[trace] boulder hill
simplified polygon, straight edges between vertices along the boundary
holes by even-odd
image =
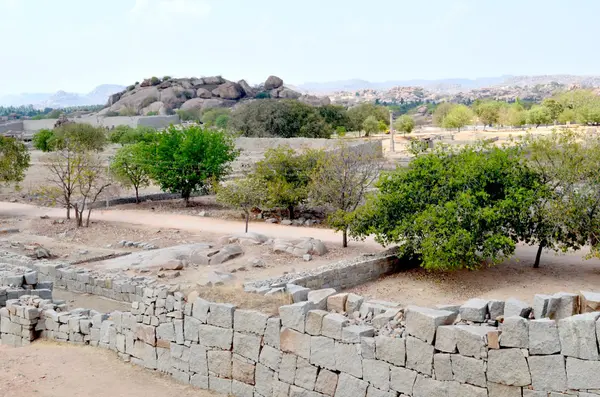
[[[244,79],[234,83],[219,76],[199,78],[167,78],[163,79],[153,78],[144,80],[141,84],[130,86],[125,90],[110,96],[107,105],[99,114],[122,113],[133,114],[146,115],[150,113],[162,115],[171,114],[177,109],[188,111],[203,110],[218,107],[232,107],[242,102],[259,98],[290,99],[296,99],[314,106],[329,104],[329,97],[322,98],[310,95],[304,95],[285,86],[282,79],[271,75],[264,83],[254,87],[250,86]]]

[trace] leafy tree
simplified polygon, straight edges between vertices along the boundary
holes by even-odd
[[[377,241],[385,245],[394,243],[400,245],[401,254],[421,260],[421,266],[429,270],[455,270],[465,268],[472,269],[499,262],[513,253],[517,238],[509,232],[516,229],[524,212],[528,210],[536,199],[536,190],[539,185],[537,176],[524,163],[519,146],[502,148],[482,144],[454,149],[443,147],[419,156],[405,169],[400,168],[381,177],[378,183],[378,192],[369,197],[365,205],[357,210],[350,227],[351,234],[360,238],[374,234]]]
[[[25,178],[25,171],[29,168],[30,162],[30,156],[26,146],[21,142],[11,137],[5,137],[0,135],[0,183],[9,183],[13,182],[18,184],[20,182]]]
[[[547,98],[542,101],[542,106],[543,106],[548,109],[550,115],[550,119],[553,121],[557,121],[559,117],[559,115],[563,112],[564,108],[562,103],[555,99],[551,98]]]
[[[445,128],[457,128],[459,132],[461,128],[467,125],[472,122],[474,116],[472,111],[467,106],[463,105],[454,105],[450,110],[444,119],[442,125]]]
[[[95,152],[79,152],[79,160],[77,161],[76,180],[76,193],[79,200],[72,204],[75,212],[77,227],[84,227],[83,220],[84,212],[87,208],[87,214],[85,227],[89,227],[91,213],[94,207],[93,204],[99,199],[102,194],[111,184],[105,173],[105,168],[100,157]]]
[[[596,125],[600,125],[600,98],[594,97],[593,99],[584,104],[576,110],[578,120],[583,124]]]
[[[447,102],[443,102],[436,107],[433,113],[433,123],[437,126],[442,127],[445,119],[454,105],[452,104]]]
[[[364,121],[362,125],[362,128],[365,132],[367,137],[368,135],[378,132],[380,127],[379,122],[376,118],[375,116],[368,116]]]
[[[52,143],[55,139],[55,135],[53,131],[49,129],[42,129],[33,135],[32,141],[35,148],[44,152],[48,152],[52,150]]]
[[[265,196],[264,187],[258,179],[250,177],[235,180],[218,187],[216,197],[218,202],[219,202],[232,207],[239,208],[245,213],[245,232],[248,233],[248,228],[250,213],[253,209],[261,206],[265,201]]]
[[[319,113],[326,123],[337,130],[339,126],[347,130],[350,126],[350,119],[347,112],[346,108],[340,105],[324,105],[317,108]]]
[[[214,109],[209,109],[203,112],[201,118],[202,123],[208,127],[212,127],[225,128],[231,113],[231,110],[227,108],[212,108]],[[220,121],[222,125],[225,120],[225,127],[221,127],[217,126],[217,120],[221,115],[226,117]]]
[[[121,143],[121,140],[124,135],[133,129],[132,127],[125,125],[117,125],[113,130],[108,133],[108,135],[107,139],[112,143],[117,144]]]
[[[484,130],[486,126],[491,126],[499,122],[500,114],[500,110],[503,105],[501,102],[495,101],[484,101],[478,103],[473,106],[473,109],[475,113],[484,126]]]
[[[347,143],[340,141],[334,151],[326,155],[320,156],[314,170],[311,175],[311,182],[309,188],[311,200],[316,204],[327,206],[331,212],[328,217],[329,225],[338,231],[342,231],[343,247],[348,246],[347,233],[352,217],[352,213],[362,204],[368,188],[373,184],[381,169],[381,153],[369,148],[362,148],[358,149],[350,147]]]
[[[562,124],[573,123],[577,121],[577,116],[574,110],[570,109],[564,109],[560,114],[557,119],[560,124]]]
[[[194,126],[179,129],[172,126],[157,136],[151,149],[152,155],[150,159],[151,168],[150,172],[152,179],[158,183],[164,191],[181,193],[188,207],[191,194],[195,192],[208,189],[212,184],[218,182],[229,170],[230,163],[236,158],[238,153],[235,148],[233,140],[227,135],[222,132]]]
[[[156,129],[146,126],[138,126],[135,128],[131,128],[127,130],[120,138],[119,143],[122,145],[132,144],[140,142],[151,142],[155,137],[157,133]]]
[[[217,127],[219,129],[223,130],[227,129],[227,128],[229,121],[230,116],[223,114],[217,117],[215,121],[215,127]]]
[[[396,130],[401,132],[405,134],[410,133],[412,132],[415,126],[414,118],[408,115],[402,115],[395,121],[394,126]]]
[[[72,198],[75,194],[82,162],[85,151],[77,141],[71,140],[66,140],[60,146],[50,153],[45,162],[49,172],[47,180],[51,187],[42,187],[40,193],[45,196],[61,204],[67,211],[66,218],[70,219],[72,204]]]
[[[548,124],[552,122],[550,111],[548,108],[542,106],[536,105],[531,108],[528,112],[527,120],[529,124],[532,124],[536,126],[536,128],[543,124]]]
[[[149,171],[149,165],[148,160],[151,156],[151,152],[148,145],[142,142],[132,144],[121,147],[116,153],[110,165],[110,170],[113,176],[124,186],[135,188],[136,204],[139,203],[139,189],[145,187],[149,186],[150,182]]]
[[[377,105],[370,103],[362,103],[348,109],[347,114],[350,123],[349,126],[351,130],[358,131],[363,130],[365,121],[370,117],[374,118],[377,122],[382,121],[387,127],[389,123],[389,110],[384,106]]]
[[[54,130],[55,137],[51,142],[52,147],[59,150],[68,147],[73,147],[77,146],[79,150],[93,150],[98,151],[103,149],[107,142],[106,131],[103,127],[95,127],[89,124],[81,123],[67,123]]]
[[[308,199],[310,176],[313,171],[322,152],[319,151],[309,150],[302,153],[297,153],[288,146],[279,146],[279,147],[267,150],[265,153],[265,158],[256,164],[252,177],[256,178],[262,185],[266,194],[265,204],[271,208],[283,208],[288,210],[289,218],[294,219],[294,208]]]

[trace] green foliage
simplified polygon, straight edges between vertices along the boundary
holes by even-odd
[[[110,165],[110,171],[114,178],[124,186],[134,188],[136,195],[136,203],[139,203],[139,189],[145,187],[149,186],[150,182],[149,171],[149,159],[151,155],[150,146],[143,142],[139,142],[121,147],[116,153]]]
[[[255,208],[259,208],[265,201],[264,187],[258,179],[250,177],[238,179],[218,187],[216,196],[217,202],[221,203],[234,208],[239,208],[244,212],[246,221],[245,228],[245,232],[248,233],[248,226],[250,211]]]
[[[263,99],[265,100],[248,102],[236,108],[232,113],[229,122],[229,128],[243,136],[252,137],[286,137],[329,138],[333,132],[333,127],[326,123],[315,107],[309,105],[296,100],[285,100]]]
[[[370,117],[374,118],[377,122],[382,121],[387,127],[389,124],[389,117],[390,119],[389,111],[386,107],[369,103],[362,103],[348,109],[347,114],[349,121],[348,129],[351,130],[358,131],[363,130],[365,121]]]
[[[158,101],[158,98],[154,97],[147,97],[141,102],[140,107],[142,109],[149,106],[153,103]]]
[[[550,115],[550,119],[553,121],[557,121],[560,114],[563,112],[564,108],[563,104],[558,101],[558,100],[551,98],[547,98],[542,101],[542,106],[548,109]]]
[[[268,92],[266,92],[262,91],[264,92],[259,92],[255,95],[255,99],[270,99],[271,97],[270,93]]]
[[[135,85],[131,85],[127,87],[127,91],[131,91],[135,89]]]
[[[498,123],[503,126],[508,126],[519,127],[527,124],[527,113],[519,103],[515,103],[509,106],[501,106],[499,113]]]
[[[140,142],[151,143],[156,136],[157,131],[154,128],[145,126],[138,126],[135,128],[128,127],[123,129],[124,133],[120,137],[117,143],[123,145],[134,144]]]
[[[559,115],[557,119],[560,124],[575,123],[577,120],[577,115],[575,111],[571,109],[564,109]]]
[[[459,132],[461,128],[467,125],[472,122],[474,116],[471,109],[464,105],[454,105],[446,115],[443,120],[442,125],[445,128],[457,128]]]
[[[20,183],[25,177],[25,171],[29,168],[30,162],[30,156],[27,147],[22,142],[10,137],[5,137],[0,135],[0,183]]]
[[[528,111],[527,116],[528,123],[536,126],[536,128],[543,124],[548,124],[552,122],[550,111],[547,107],[537,105],[534,106]]]
[[[342,127],[346,129],[350,128],[350,120],[346,108],[340,105],[325,105],[317,108],[319,113],[326,123],[335,128]]]
[[[288,209],[290,220],[294,215],[294,208],[308,199],[310,176],[313,171],[322,152],[311,150],[298,154],[294,150],[287,146],[280,146],[276,148],[267,150],[265,154],[265,158],[257,163],[252,177],[256,178],[262,185],[265,192],[265,204],[271,208],[281,208]]]
[[[405,134],[410,133],[412,132],[415,126],[414,118],[408,115],[402,115],[395,121],[394,126],[396,130]]]
[[[49,129],[43,129],[34,134],[32,140],[33,146],[37,149],[44,152],[48,152],[52,150],[52,143],[55,139],[55,135],[53,131]]]
[[[338,126],[337,128],[336,126],[336,134],[341,138],[345,137],[347,133],[346,127],[342,126]]]
[[[481,122],[485,126],[491,126],[498,123],[500,118],[500,114],[501,108],[506,107],[506,103],[502,102],[494,101],[476,101],[473,105],[473,110]]]
[[[362,130],[364,130],[367,136],[374,133],[378,132],[380,129],[380,123],[375,116],[372,115],[367,117],[364,121],[362,125]]]
[[[221,132],[195,126],[179,129],[172,126],[165,131],[157,135],[152,148],[151,167],[151,177],[166,191],[181,193],[187,204],[192,193],[209,189],[211,185],[217,182],[229,171],[230,164],[238,155],[232,138]]]
[[[199,122],[201,121],[202,113],[200,110],[196,109],[182,110],[184,109],[179,109],[175,111],[176,113],[179,117],[181,121],[192,121]]]
[[[58,119],[61,115],[64,112],[60,109],[55,109],[45,115],[44,118],[51,119]]]
[[[420,155],[405,169],[400,168],[380,178],[378,184],[379,192],[368,198],[366,205],[358,210],[351,226],[351,233],[359,238],[374,234],[377,241],[383,244],[400,244],[401,255],[420,259],[423,267],[429,270],[443,270],[474,269],[485,265],[498,263],[513,253],[518,236],[513,235],[510,231],[519,230],[521,219],[537,199],[536,193],[540,183],[538,176],[525,165],[519,147],[501,148],[479,144],[454,150],[442,148],[430,153]]]
[[[163,81],[167,81],[171,79],[171,76],[167,76],[169,75],[163,77]]]
[[[114,111],[110,111],[110,110],[105,113],[106,118],[107,117],[115,117],[119,116],[119,112]]]
[[[102,127],[95,127],[89,124],[83,123],[68,123],[54,130],[54,138],[49,141],[49,143],[53,150],[61,150],[67,148],[78,148],[78,150],[85,150],[99,151],[103,149],[107,142],[106,130]]]
[[[145,115],[150,116],[156,116],[160,114],[156,111],[150,111]]]
[[[153,86],[157,85],[161,83],[161,80],[158,78],[154,76],[150,79],[150,81]]]
[[[138,114],[138,112],[134,107],[130,106],[124,106],[119,110],[118,115],[121,116],[131,117],[139,115]]]
[[[433,114],[433,123],[437,126],[442,127],[445,119],[448,114],[452,108],[453,104],[447,102],[443,102],[436,107]]]
[[[203,124],[209,127],[214,127],[226,129],[227,125],[231,112],[231,110],[227,108],[212,108],[202,112],[201,120]],[[217,126],[217,120],[220,116],[224,116],[226,118],[220,120],[220,126]]]

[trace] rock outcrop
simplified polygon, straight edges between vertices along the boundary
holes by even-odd
[[[126,90],[112,95],[108,98],[107,107],[98,114],[114,113],[147,115],[147,113],[164,115],[173,113],[176,109],[189,110],[203,110],[218,107],[232,107],[241,101],[258,98],[297,99],[309,104],[317,106],[330,103],[329,99],[303,95],[285,86],[282,79],[276,76],[271,76],[261,85],[254,87],[250,86],[244,79],[237,82],[227,80],[220,76],[212,76],[200,78],[175,78],[159,79],[155,77],[143,80],[141,84],[131,86]]]

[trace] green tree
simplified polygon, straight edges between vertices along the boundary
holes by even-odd
[[[529,124],[532,124],[536,126],[536,128],[543,124],[548,124],[552,122],[551,116],[550,112],[548,108],[542,106],[536,105],[531,108],[528,112],[527,120]]]
[[[369,103],[362,103],[352,107],[346,112],[349,119],[349,126],[351,130],[358,131],[363,130],[365,121],[370,117],[375,118],[377,122],[383,122],[387,127],[389,124],[389,111],[386,107]]]
[[[378,182],[378,192],[369,197],[365,205],[357,210],[350,227],[351,234],[357,237],[364,237],[373,234],[380,244],[399,244],[402,255],[420,260],[423,267],[429,270],[455,270],[464,268],[475,269],[487,264],[498,263],[513,253],[517,238],[509,232],[520,225],[520,219],[536,199],[536,190],[539,184],[537,177],[524,163],[519,146],[500,148],[483,144],[454,149],[443,147],[417,157],[409,166],[383,175]]]
[[[248,233],[248,228],[250,213],[254,208],[259,208],[265,201],[265,196],[264,187],[258,179],[250,177],[238,179],[222,185],[218,187],[216,197],[217,201],[228,206],[241,209],[244,213],[245,217],[245,232]]]
[[[149,186],[150,182],[149,171],[149,159],[152,153],[147,144],[142,142],[132,144],[121,147],[116,153],[110,165],[110,170],[115,179],[121,183],[124,187],[131,187],[135,188],[136,204],[139,203],[139,189],[145,187]]]
[[[441,127],[443,127],[444,121],[446,117],[454,106],[453,104],[447,102],[443,102],[438,105],[435,109],[433,113],[433,121],[434,125]]]
[[[48,152],[52,150],[52,142],[56,139],[53,131],[49,129],[42,129],[33,135],[32,141],[35,148],[44,152]]]
[[[550,118],[553,122],[558,120],[559,116],[563,111],[564,109],[563,104],[556,99],[552,98],[547,98],[542,101],[542,106],[543,106],[548,109],[550,116]]]
[[[473,110],[483,125],[484,125],[484,130],[486,126],[491,126],[498,123],[500,118],[500,111],[503,106],[502,102],[494,101],[484,101],[480,102],[473,106]]]
[[[577,116],[574,110],[570,109],[564,109],[560,114],[558,117],[558,121],[560,124],[575,123],[577,120]]]
[[[446,116],[443,120],[442,126],[445,128],[457,128],[459,132],[461,128],[467,125],[472,122],[474,116],[472,111],[467,106],[463,105],[454,105],[450,110]]]
[[[318,205],[326,206],[329,210],[328,221],[329,225],[337,231],[341,231],[343,248],[348,246],[347,232],[352,218],[352,213],[363,203],[366,193],[380,173],[381,167],[381,153],[369,147],[356,149],[351,147],[346,142],[340,141],[334,151],[319,157],[318,161],[314,170],[311,174],[311,182],[309,188],[311,201]]]
[[[600,125],[600,98],[596,97],[590,100],[576,109],[577,115],[578,120],[583,124],[594,125]]]
[[[394,126],[396,130],[401,132],[405,134],[410,133],[412,132],[415,126],[414,118],[408,115],[402,115],[395,121]]]
[[[231,110],[227,108],[213,108],[207,110],[202,113],[201,120],[203,124],[209,127],[225,128],[231,113]],[[225,127],[221,127],[217,126],[217,119],[222,116],[225,116],[225,119],[221,119],[220,123],[223,124],[223,121],[225,121]]]
[[[11,137],[5,137],[0,135],[0,183],[20,183],[25,177],[25,173],[30,164],[30,156],[26,146],[21,142]]]
[[[106,131],[104,127],[95,127],[89,124],[83,123],[67,123],[54,130],[54,139],[50,141],[55,150],[66,148],[64,147],[76,146],[81,150],[90,150],[99,151],[103,149],[107,142]]]
[[[133,129],[132,127],[125,125],[117,125],[113,130],[108,133],[108,135],[107,139],[112,143],[117,144],[121,143],[122,136]]]
[[[151,178],[159,184],[163,190],[181,194],[188,206],[191,193],[206,190],[229,172],[230,164],[238,155],[231,137],[222,132],[194,126],[179,129],[171,126],[156,137],[151,148],[150,169]]]
[[[346,108],[340,105],[324,105],[317,108],[319,113],[326,123],[337,130],[339,126],[348,130],[350,127],[350,119],[347,112]]]
[[[364,121],[362,125],[362,130],[364,130],[366,134],[366,136],[368,136],[375,133],[379,131],[380,122],[376,119],[376,117],[371,115],[367,117]]]

